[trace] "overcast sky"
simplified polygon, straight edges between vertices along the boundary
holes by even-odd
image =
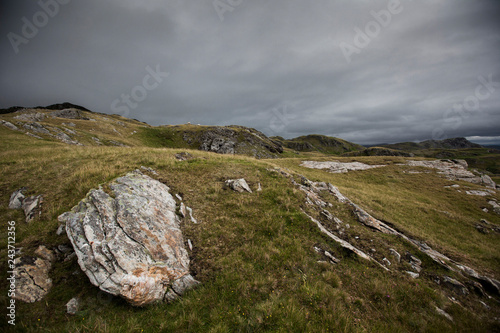
[[[143,0],[13,0],[0,2],[0,107],[46,105],[68,101],[102,113],[116,113],[154,125],[187,123],[217,125],[237,124],[256,128],[269,135],[280,135],[287,138],[314,133],[335,136],[361,144],[439,139],[460,136],[473,137],[476,142],[500,142],[500,0],[389,0],[341,0],[272,0]]]

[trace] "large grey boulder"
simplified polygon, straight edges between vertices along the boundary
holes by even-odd
[[[135,171],[117,179],[109,184],[113,197],[101,189],[91,190],[83,200],[70,211],[59,216],[59,221],[65,223],[67,234],[75,250],[81,268],[89,278],[91,283],[108,293],[121,296],[133,305],[140,306],[164,300],[172,300],[197,283],[189,273],[189,260],[176,214],[176,204],[167,186],[139,172]]]

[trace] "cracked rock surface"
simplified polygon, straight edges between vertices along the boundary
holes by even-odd
[[[52,281],[48,276],[51,266],[50,261],[35,257],[29,257],[18,258],[15,260],[16,270],[16,289],[14,298],[28,303],[32,303],[41,300],[49,291],[52,286]]]
[[[133,305],[140,306],[160,301],[175,299],[187,289],[198,283],[189,273],[189,260],[176,214],[176,204],[167,186],[137,171],[120,178],[109,184],[113,197],[101,189],[91,190],[83,200],[70,211],[59,216],[60,222],[66,223],[66,231],[78,257],[78,263],[93,284],[108,293],[121,296]]]

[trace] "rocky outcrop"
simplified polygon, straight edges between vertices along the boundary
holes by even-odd
[[[417,166],[436,169],[438,170],[438,174],[440,174],[450,180],[459,180],[482,185],[490,188],[495,189],[496,185],[494,181],[487,175],[479,174],[479,175],[467,170],[468,166],[467,162],[464,160],[432,160],[430,161],[426,160],[424,161],[408,161],[406,165],[413,166]]]
[[[386,165],[370,165],[358,162],[347,162],[329,161],[325,162],[309,161],[302,161],[301,166],[314,169],[328,169],[327,171],[334,173],[346,173],[350,171],[369,170],[367,169],[383,167]]]
[[[89,118],[84,117],[81,111],[77,109],[73,108],[67,108],[69,109],[65,109],[59,110],[49,113],[50,116],[54,117],[70,119],[79,119],[88,120]]]
[[[264,134],[254,129],[241,126],[205,126],[189,125],[184,127],[174,126],[169,127],[169,130],[181,132],[181,136],[184,141],[193,148],[221,154],[242,154],[251,155],[258,158],[276,158],[278,154],[284,152],[281,144],[270,139]]]
[[[176,214],[176,204],[167,186],[139,172],[135,171],[108,184],[113,196],[111,196],[102,189],[91,190],[83,200],[70,211],[59,216],[59,221],[65,223],[67,234],[76,252],[80,266],[92,283],[107,293],[121,296],[133,305],[140,306],[164,300],[172,300],[197,283],[189,272],[189,260]]]
[[[15,131],[19,130],[19,128],[11,123],[7,121],[1,120],[0,119],[0,123],[6,127],[12,130],[16,130]]]

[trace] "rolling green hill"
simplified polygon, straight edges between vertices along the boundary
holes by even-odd
[[[40,332],[413,332],[500,331],[500,296],[493,282],[500,279],[500,217],[488,202],[500,200],[499,193],[491,189],[486,196],[467,195],[465,191],[487,191],[478,184],[448,180],[433,169],[405,165],[407,161],[421,158],[397,156],[334,156],[338,162],[355,162],[385,166],[361,171],[334,173],[301,166],[305,155],[280,154],[278,138],[267,139],[258,131],[237,126],[219,127],[188,125],[153,127],[135,120],[80,110],[69,119],[49,114],[54,110],[36,109],[0,115],[0,234],[3,241],[0,250],[0,279],[6,281],[8,274],[7,232],[10,221],[15,221],[15,247],[20,250],[15,256],[33,256],[41,244],[54,251],[61,245],[72,246],[65,234],[57,235],[59,215],[69,210],[85,197],[88,191],[136,169],[167,185],[173,194],[182,194],[184,202],[192,208],[198,225],[180,217],[183,236],[193,242],[189,253],[192,274],[201,284],[173,303],[163,303],[137,308],[116,297],[107,294],[92,285],[75,258],[55,260],[49,273],[53,286],[43,300],[33,303],[16,302],[16,327],[9,326],[4,318],[0,322],[1,331]],[[27,224],[22,210],[8,208],[11,193],[25,186],[28,195],[43,194],[42,214]],[[363,148],[341,140],[319,136],[309,136],[299,140],[325,152],[311,157],[316,161],[331,161],[332,155]],[[493,280],[489,283],[472,277],[459,269],[449,270],[426,254],[429,247]],[[397,231],[400,235],[380,232],[360,222],[361,211]],[[254,193],[239,193],[226,188],[225,180],[245,178]],[[66,304],[73,296],[81,299],[80,310],[74,315],[66,314]],[[236,154],[220,154],[199,149],[206,142],[218,149],[234,148]],[[331,184],[356,205],[341,202],[328,188],[327,183]],[[5,309],[11,300],[7,295],[7,283],[2,283],[0,306]],[[343,245],[347,242],[367,255],[368,261]],[[182,152],[190,153],[191,159],[181,160],[175,156]],[[498,156],[491,155],[491,163],[498,164]],[[15,117],[26,113],[30,115],[24,120]],[[66,133],[72,142],[68,142],[60,133]],[[315,221],[319,222],[328,233],[321,230]],[[418,241],[419,247],[407,239]]]
[[[274,137],[275,140],[281,142],[284,147],[301,152],[319,152],[324,154],[339,155],[347,152],[361,150],[365,147],[341,139],[322,135],[313,134],[311,135],[303,136],[288,140],[278,137]]]

